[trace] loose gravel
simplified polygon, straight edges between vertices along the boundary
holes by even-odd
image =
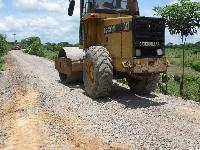
[[[132,94],[129,90],[127,86],[118,83],[114,81],[113,89],[111,94],[108,98],[100,99],[92,99],[85,95],[83,88],[83,84],[64,85],[60,83],[58,73],[54,68],[54,62],[38,57],[25,54],[20,51],[11,51],[7,57],[7,59],[11,59],[16,67],[20,69],[20,72],[16,72],[16,77],[23,78],[23,82],[37,92],[40,104],[47,109],[62,116],[75,116],[81,120],[83,130],[87,133],[91,133],[96,137],[100,138],[112,145],[125,145],[130,147],[130,149],[148,149],[152,150],[156,149],[167,149],[200,150],[200,104],[192,101],[186,101],[179,98],[166,96],[159,94],[154,94],[146,96],[140,96]],[[14,83],[18,83],[19,79],[13,78],[17,81],[8,80],[9,83],[3,83],[4,77],[1,77],[1,85],[6,84],[7,89]],[[11,94],[5,88],[1,90],[1,95],[5,97]],[[4,134],[4,131],[0,131],[0,136]]]

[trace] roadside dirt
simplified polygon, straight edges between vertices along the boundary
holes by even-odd
[[[82,126],[80,119],[73,116],[62,116],[48,110],[43,107],[39,104],[37,94],[34,90],[27,87],[22,86],[18,85],[14,85],[11,89],[11,99],[7,101],[4,105],[0,104],[0,132],[1,130],[0,139],[0,149],[25,150],[48,149],[62,149],[89,150],[93,150],[97,149],[102,150],[127,150],[131,148],[127,146],[123,146],[111,145],[99,138],[94,137],[94,135],[85,132],[80,126]],[[6,70],[8,75],[12,76],[13,72],[12,68],[13,64],[9,61],[6,65]],[[0,97],[0,102],[2,101],[2,97]]]

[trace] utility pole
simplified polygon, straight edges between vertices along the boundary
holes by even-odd
[[[16,33],[13,34],[14,38],[14,42],[15,44],[16,37]]]

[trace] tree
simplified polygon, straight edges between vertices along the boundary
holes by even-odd
[[[31,37],[21,40],[21,47],[27,50],[24,51],[26,52],[33,55],[43,56],[44,54],[43,49],[42,51],[42,46],[41,41],[39,37]]]
[[[21,40],[21,44],[20,42],[22,48],[27,49],[29,49],[32,44],[36,42],[40,44],[41,46],[41,41],[39,37],[31,37]]]
[[[166,47],[167,48],[172,48],[173,46],[173,42],[172,44],[171,42],[167,44]]]
[[[70,47],[72,45],[68,43],[70,42],[61,42],[57,44],[62,47]]]
[[[7,43],[7,42],[4,36],[0,34],[0,56],[1,56],[6,52],[8,47],[6,46],[8,46]]]
[[[170,34],[175,35],[173,34],[180,35],[182,41],[183,49],[183,59],[182,66],[183,64],[182,79],[180,85],[180,94],[183,98],[184,91],[183,93],[184,85],[185,59],[185,46],[186,40],[189,35],[193,35],[197,32],[200,27],[200,3],[198,2],[192,2],[189,0],[179,0],[178,2],[173,4],[162,7],[154,7],[154,9],[153,9],[156,13],[159,16],[163,17],[166,21],[166,26],[168,27]]]

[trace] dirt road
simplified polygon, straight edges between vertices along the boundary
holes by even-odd
[[[189,149],[200,150],[200,104],[190,101],[186,101],[172,97],[155,94],[144,97],[133,95],[126,86],[122,86],[115,82],[113,86],[113,90],[110,97],[98,100],[87,97],[84,92],[82,84],[72,85],[65,86],[59,82],[58,74],[54,67],[53,62],[34,56],[27,55],[20,51],[11,51],[6,58],[6,71],[0,77],[0,149],[45,149],[94,150],[98,149],[103,150],[117,150],[136,149],[140,150],[145,149]]]

